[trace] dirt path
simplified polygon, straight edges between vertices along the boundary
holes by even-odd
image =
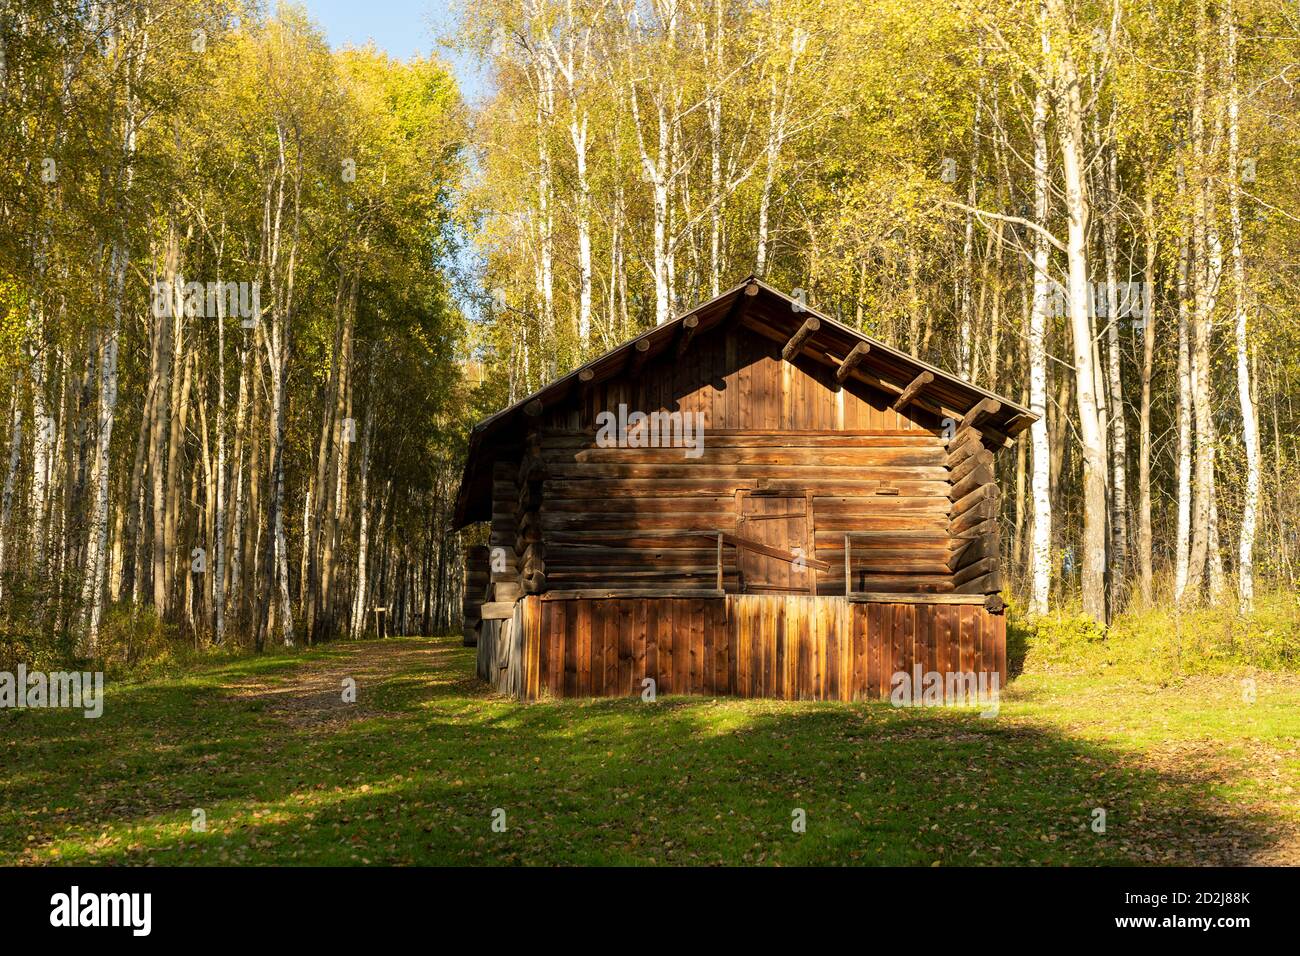
[[[445,667],[453,649],[452,644],[424,639],[404,638],[379,641],[343,642],[329,646],[328,651],[303,658],[292,668],[278,673],[245,677],[229,685],[231,697],[262,702],[267,712],[293,726],[333,726],[392,713],[374,705],[374,695],[366,691],[386,681],[418,675],[432,678],[434,672]],[[356,692],[354,703],[345,699],[345,681],[353,680]]]

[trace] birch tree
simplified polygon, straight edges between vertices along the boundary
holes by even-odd
[[[1227,0],[1223,16],[1223,26],[1228,93],[1227,110],[1228,141],[1226,174],[1231,228],[1231,252],[1234,300],[1233,304],[1237,392],[1242,419],[1247,472],[1239,541],[1238,578],[1239,608],[1243,614],[1252,611],[1254,603],[1254,550],[1260,495],[1260,446],[1259,425],[1252,392],[1248,330],[1247,282],[1246,278],[1241,201],[1240,100],[1236,14],[1233,0]]]
[[[1050,181],[1047,130],[1049,103],[1049,89],[1044,77],[1038,81],[1034,101],[1032,125],[1033,145],[1033,215],[1038,227],[1032,234],[1033,250],[1032,308],[1028,344],[1029,378],[1029,408],[1038,418],[1031,427],[1033,524],[1032,565],[1032,608],[1039,615],[1048,611],[1052,565],[1052,523],[1050,493],[1050,457],[1047,408],[1047,334],[1049,318],[1051,281],[1049,267],[1051,249],[1046,231],[1049,219]],[[1050,69],[1051,43],[1043,7],[1040,3],[1042,70]]]
[[[1089,208],[1085,191],[1084,106],[1078,72],[1069,44],[1068,18],[1063,0],[1047,0],[1047,13],[1053,36],[1062,38],[1053,44],[1053,69],[1055,101],[1067,223],[1066,253],[1068,266],[1067,301],[1076,384],[1075,389],[1083,471],[1082,599],[1084,612],[1098,622],[1107,620],[1105,587],[1107,499],[1105,481],[1105,444],[1099,417],[1095,388],[1097,380],[1094,344],[1090,320],[1087,239]]]

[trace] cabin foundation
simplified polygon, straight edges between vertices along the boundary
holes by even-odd
[[[900,675],[937,673],[971,675],[979,686],[1005,687],[1007,676],[1005,615],[988,611],[981,602],[877,602],[830,596],[732,594],[720,597],[674,598],[619,597],[554,599],[544,595],[525,596],[511,618],[485,631],[478,642],[478,675],[502,692],[520,698],[645,696],[651,680],[654,693],[849,701],[888,698]]]

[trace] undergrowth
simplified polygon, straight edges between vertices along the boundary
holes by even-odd
[[[1251,670],[1300,671],[1300,597],[1293,593],[1273,592],[1257,596],[1255,611],[1243,616],[1230,604],[1181,609],[1172,602],[1125,611],[1106,628],[1085,617],[1075,605],[1036,618],[1012,613],[1008,628],[1008,656],[1014,665],[1022,661],[1025,671],[1101,674],[1106,673],[1147,679],[1220,674]]]

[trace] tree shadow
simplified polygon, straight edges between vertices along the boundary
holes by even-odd
[[[0,776],[0,834],[8,862],[224,864],[935,864],[1190,864],[1251,862],[1279,840],[1279,820],[1225,811],[1210,798],[1226,771],[1155,771],[1132,755],[1043,727],[958,709],[899,709],[882,702],[846,704],[672,697],[518,703],[492,694],[471,676],[473,651],[447,642],[418,664],[363,686],[357,716],[342,723],[292,719],[236,686],[240,668],[222,668],[221,685],[181,681],[132,688],[96,722],[49,712],[0,723],[8,760]],[[192,810],[204,809],[207,832],[191,830]]]
[[[1028,655],[1031,632],[1019,616],[1008,614],[1006,624],[1006,645],[1008,682],[1012,681],[1023,673],[1025,661]]]

